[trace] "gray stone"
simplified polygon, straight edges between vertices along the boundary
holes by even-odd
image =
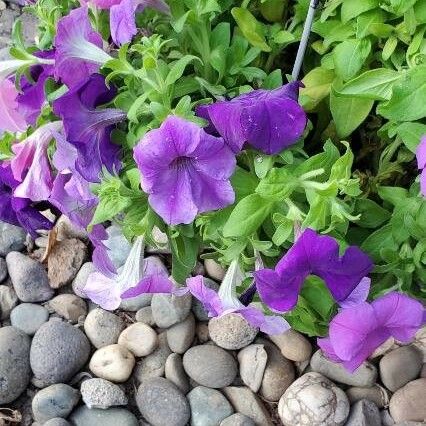
[[[71,426],[71,424],[66,420],[62,418],[55,418],[51,419],[42,425],[45,426]]]
[[[109,227],[106,230],[108,237],[104,242],[104,243],[108,250],[108,255],[111,260],[113,264],[117,269],[123,266],[128,257],[131,250],[132,245],[125,237],[120,226],[114,224]]]
[[[283,333],[276,335],[268,336],[271,341],[280,349],[283,356],[288,359],[292,361],[298,362],[302,362],[310,359],[312,351],[312,346],[310,342],[301,334],[293,329],[289,329]]]
[[[178,353],[173,353],[169,355],[166,361],[165,368],[165,377],[173,383],[185,394],[190,390],[190,386],[188,376],[187,376],[183,367],[182,357]]]
[[[29,362],[30,340],[26,334],[19,330],[13,327],[4,327],[0,329],[0,404],[7,404],[15,400],[26,388],[30,379],[30,366]]]
[[[381,421],[383,426],[391,426],[395,425],[395,423],[389,412],[389,410],[382,410],[380,413],[381,417]]]
[[[136,402],[140,412],[147,421],[153,426],[185,426],[190,418],[190,409],[188,401],[179,389],[171,382],[163,378],[159,377],[149,379],[142,383],[138,389],[136,396]]]
[[[279,401],[278,409],[278,413],[284,426],[306,425],[313,426],[340,426],[344,424],[349,413],[349,402],[344,392],[325,377],[313,371],[302,376],[294,382],[286,391]]]
[[[426,400],[426,379],[422,378],[410,382],[395,392],[391,398],[389,408],[390,413],[395,422],[410,421],[416,421],[420,422],[426,419],[426,404],[424,403]]]
[[[86,245],[78,239],[73,238],[57,242],[53,247],[48,258],[48,275],[51,288],[59,288],[72,283],[88,254]]]
[[[135,312],[142,308],[150,306],[153,294],[142,294],[140,295],[135,297],[123,299],[122,300],[119,307],[122,310],[126,311]]]
[[[0,221],[0,256],[5,257],[9,253],[13,251],[19,251],[23,250],[25,246],[26,236],[26,232],[22,228]],[[5,19],[6,12],[2,12],[2,20]]]
[[[197,299],[194,297],[192,300],[192,311],[198,321],[208,321],[210,318],[202,303]],[[204,278],[204,283],[207,287],[216,291],[218,291],[218,290],[220,286],[214,281],[208,278]]]
[[[166,361],[169,356],[172,352],[168,346],[167,341],[166,335],[167,334],[163,333],[158,336],[158,346],[154,352],[149,355],[145,357],[139,362],[135,371],[135,377],[140,383],[147,379],[151,378],[160,377],[164,375],[165,371],[165,367]]]
[[[347,389],[346,393],[351,404],[364,399],[374,402],[379,408],[382,408],[389,405],[389,396],[387,390],[377,384],[371,387],[352,387]]]
[[[225,395],[232,405],[235,411],[244,415],[252,419],[257,426],[272,426],[272,422],[268,411],[259,397],[246,387],[237,387],[233,386],[224,388],[223,391]]]
[[[70,421],[73,426],[139,426],[139,423],[136,417],[128,410],[121,408],[110,408],[105,410],[101,409],[90,409],[85,406],[81,406],[72,413],[70,417]]]
[[[254,421],[250,418],[240,413],[235,413],[222,421],[219,426],[256,426]]]
[[[13,326],[21,330],[32,337],[36,332],[44,323],[48,321],[49,317],[49,313],[45,307],[36,304],[26,303],[22,303],[13,309],[10,316],[12,326]]]
[[[152,312],[155,323],[161,328],[167,328],[184,320],[188,315],[191,308],[192,297],[189,293],[182,296],[178,296],[170,294],[154,294],[151,303]]]
[[[137,357],[141,357],[149,355],[155,350],[158,345],[158,337],[155,331],[149,326],[145,324],[139,323],[134,323],[123,330],[119,337],[118,342],[121,345],[125,347],[133,353]]]
[[[194,339],[195,335],[195,321],[194,316],[190,313],[185,320],[170,327],[166,332],[168,344],[171,350],[176,353],[181,354],[185,353],[191,345]]]
[[[271,342],[265,339],[258,339],[256,342],[263,344],[267,354],[267,361],[260,389],[260,393],[263,398],[269,401],[277,402],[287,389],[295,380],[295,370],[293,364],[283,356],[279,349]]]
[[[142,308],[137,311],[135,317],[136,321],[146,324],[152,327],[156,325],[152,315],[152,308],[149,306],[147,306]]]
[[[77,323],[80,317],[84,317],[87,313],[87,306],[85,301],[81,298],[73,294],[60,294],[55,297],[49,301],[48,305],[59,315],[72,323]]]
[[[381,419],[379,411],[377,406],[371,401],[365,399],[357,402],[351,407],[350,413],[345,426],[381,426]]]
[[[231,385],[237,375],[238,370],[237,363],[230,353],[219,347],[211,345],[199,345],[191,348],[184,354],[183,359],[184,368],[189,377],[194,380],[200,385],[213,388],[220,388]]]
[[[0,257],[0,283],[4,281],[6,278],[8,274],[7,265],[5,259],[4,259]]]
[[[79,392],[75,389],[68,385],[60,383],[52,385],[41,390],[35,395],[32,401],[32,409],[35,420],[43,424],[49,420],[57,417],[66,418],[77,404],[80,398]]]
[[[98,377],[115,382],[121,383],[127,381],[133,370],[135,363],[134,355],[125,347],[118,344],[114,344],[100,348],[93,354],[89,364],[90,370]]]
[[[376,367],[372,364],[366,361],[364,362],[352,373],[345,369],[343,365],[332,361],[325,357],[321,350],[319,350],[312,356],[310,364],[312,370],[321,374],[332,380],[352,386],[367,387],[373,386],[377,380],[378,373]]]
[[[221,283],[225,276],[226,270],[218,263],[213,259],[205,259],[204,262],[204,267],[205,269],[207,274],[213,279]]]
[[[127,405],[128,400],[124,392],[121,387],[115,384],[101,378],[92,378],[94,379],[85,380],[81,385],[80,390],[84,403],[90,408],[106,409],[115,406]]]
[[[14,289],[6,285],[0,285],[0,319],[3,320],[8,319],[12,310],[18,303],[18,298]]]
[[[84,291],[84,287],[86,286],[89,275],[96,270],[95,265],[91,262],[87,262],[83,264],[75,277],[72,282],[72,288],[75,294],[80,297],[86,298]]]
[[[57,320],[51,320],[41,326],[34,336],[31,347],[30,356],[31,367],[36,379],[42,384],[47,385],[69,381],[85,364],[89,358],[90,350],[90,343],[84,334],[78,329],[67,323]]]
[[[258,333],[258,329],[251,326],[244,317],[237,313],[231,313],[212,318],[209,322],[209,332],[211,340],[224,349],[233,350],[238,350],[252,343]]]
[[[217,426],[221,421],[230,416],[233,412],[233,408],[226,398],[219,391],[202,386],[197,386],[188,393],[187,398],[189,402],[191,411],[191,426]]]
[[[199,344],[203,344],[208,342],[209,340],[210,342],[210,337],[208,327],[208,323],[198,323],[196,326],[196,335],[197,341]]]
[[[124,321],[116,315],[100,308],[96,308],[89,312],[84,323],[84,330],[91,343],[98,349],[102,347],[117,343],[120,335],[125,326]]]
[[[381,380],[388,390],[394,392],[412,380],[418,378],[423,364],[423,355],[414,345],[401,347],[390,352],[381,358],[379,366]]]
[[[75,238],[85,241],[88,240],[88,235],[87,231],[83,228],[79,227],[72,222],[66,215],[61,215],[58,220],[56,224],[57,236],[57,240],[61,241],[63,240]]]
[[[23,302],[39,302],[48,300],[53,297],[54,293],[53,289],[49,285],[47,273],[42,264],[18,252],[14,251],[9,253],[6,258],[9,274],[15,291],[19,299]]]
[[[245,385],[249,387],[254,392],[258,392],[261,385],[268,357],[263,344],[251,344],[241,350],[238,354],[239,368],[240,376]]]

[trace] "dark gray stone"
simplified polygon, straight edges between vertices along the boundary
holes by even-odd
[[[106,410],[100,409],[90,409],[85,406],[81,406],[72,413],[69,419],[73,426],[139,426],[139,423],[136,417],[128,410],[120,408],[110,408]]]
[[[23,302],[39,302],[48,300],[53,297],[54,291],[49,285],[47,273],[42,264],[18,252],[14,251],[9,253],[6,258],[9,274],[15,291],[19,299]]]
[[[4,327],[0,329],[0,404],[7,404],[15,400],[26,388],[30,379],[30,365],[29,361],[30,343],[29,337],[23,332],[13,327]]]
[[[22,303],[13,309],[10,316],[11,324],[15,327],[21,330],[32,337],[36,332],[44,323],[48,321],[49,317],[49,313],[47,309],[42,306],[36,304],[26,303]]]
[[[90,350],[90,343],[84,334],[78,329],[67,323],[57,320],[51,320],[41,326],[34,336],[31,347],[30,356],[31,367],[35,376],[40,382],[40,384],[48,385],[57,383],[66,382],[72,378],[85,364],[89,358]]]
[[[381,420],[380,413],[378,408],[372,401],[366,400],[362,400],[355,403],[351,408],[350,413],[345,426],[381,426]]]
[[[154,294],[152,298],[151,305],[153,318],[158,327],[167,328],[184,320],[188,315],[191,309],[192,297],[189,293],[182,296],[178,296],[170,294]]]
[[[170,348],[174,353],[183,354],[191,345],[194,339],[195,335],[195,321],[194,316],[190,313],[185,320],[170,327],[167,331],[167,341]]]
[[[4,281],[7,277],[8,273],[7,266],[5,259],[4,259],[0,257],[0,283]]]
[[[5,257],[9,253],[13,251],[19,251],[23,250],[25,246],[26,236],[26,232],[22,228],[0,221],[0,256]],[[3,25],[7,25],[7,20],[11,18],[11,26],[15,18],[15,12],[8,9],[2,12],[0,22],[0,36]]]

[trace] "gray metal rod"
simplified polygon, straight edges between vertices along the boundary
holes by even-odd
[[[320,2],[320,0],[311,0],[307,15],[302,34],[297,53],[292,73],[293,80],[297,80],[299,77],[305,54],[313,22],[316,9],[317,9]]]

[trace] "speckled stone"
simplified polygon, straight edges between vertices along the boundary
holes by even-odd
[[[98,378],[95,378],[83,381],[80,389],[84,403],[90,408],[106,409],[115,406],[127,405],[128,400],[124,392],[121,387],[104,379]]]

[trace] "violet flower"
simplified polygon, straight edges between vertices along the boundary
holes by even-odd
[[[86,296],[103,308],[109,310],[113,310],[118,308],[121,302],[122,298],[134,297],[131,290],[136,287],[140,289],[143,288],[143,292],[136,291],[135,295],[146,293],[171,292],[173,286],[168,277],[168,272],[166,268],[154,258],[150,258],[144,259],[144,246],[143,237],[137,237],[127,259],[119,274],[112,276],[106,276],[97,271],[90,274],[86,285],[83,290]]]
[[[304,130],[307,122],[307,116],[297,101],[300,82],[293,82],[273,90],[267,90],[259,89],[236,97],[229,101],[221,101],[199,108],[197,111],[200,116],[210,121],[219,134],[224,138],[234,152],[238,154],[246,141],[255,148],[267,154],[276,154],[298,141]]]
[[[102,49],[103,43],[102,37],[98,32],[94,31],[89,20],[87,5],[82,7],[72,10],[70,14],[60,19],[57,24],[57,31],[54,41],[54,45],[56,49],[54,74],[56,79],[61,81],[71,88],[94,73],[98,71],[100,67],[112,58]]]
[[[425,311],[421,303],[401,293],[392,292],[377,299],[371,303],[364,302],[354,307],[342,309],[331,321],[329,331],[329,337],[318,339],[318,344],[325,354],[332,360],[343,364],[346,369],[352,372],[357,368],[382,344],[391,337],[403,343],[408,343],[413,339],[415,334],[425,322]]]
[[[54,112],[62,118],[67,141],[76,147],[77,151],[76,170],[87,180],[91,182],[99,182],[103,165],[111,174],[120,168],[119,154],[120,150],[119,146],[113,144],[109,138],[114,124],[126,119],[126,115],[122,110],[110,108],[100,109],[95,108],[110,101],[115,97],[116,91],[112,88],[108,88],[105,84],[105,78],[99,74],[93,74],[87,79],[83,81],[53,103]]]
[[[170,14],[170,7],[162,0],[122,0],[118,2],[114,0],[110,1],[100,0],[103,5],[111,4],[110,15],[110,20],[111,36],[115,44],[120,45],[131,41],[133,37],[137,33],[137,29],[135,21],[135,16],[136,12],[140,13],[147,7],[155,9],[166,14]],[[96,0],[97,4],[99,0]]]
[[[417,148],[416,155],[417,159],[418,167],[421,171],[420,180],[420,187],[421,193],[425,198],[426,196],[426,135],[424,135],[421,139],[419,146]]]
[[[14,179],[20,183],[16,188],[14,192],[15,196],[21,198],[27,198],[33,201],[45,201],[49,198],[53,184],[53,177],[47,151],[49,144],[53,137],[53,132],[57,132],[62,126],[60,121],[48,123],[38,128],[28,137],[23,141],[11,147],[15,155],[11,161],[11,168],[13,173]]]
[[[297,304],[298,296],[305,279],[311,274],[316,275],[324,280],[332,295],[339,304],[353,304],[365,300],[368,294],[369,280],[363,279],[373,268],[373,264],[369,257],[358,248],[354,246],[348,247],[343,256],[339,257],[339,245],[334,239],[328,236],[321,236],[311,229],[306,229],[273,269],[265,269],[257,271],[254,274],[259,295],[263,302],[272,309],[282,312],[290,310]]]
[[[17,99],[20,93],[16,89],[14,83],[8,79],[0,79],[0,131],[19,132],[26,131],[27,125],[25,118],[19,110],[18,107],[19,107]]]
[[[134,157],[141,174],[141,185],[143,190],[149,194],[149,202],[154,211],[160,215],[166,223],[171,225],[192,223],[197,214],[226,207],[234,202],[235,195],[229,179],[233,173],[236,165],[235,156],[222,139],[207,134],[202,128],[191,122],[176,116],[170,116],[162,123],[161,128],[149,131],[134,149]]]
[[[41,214],[29,199],[16,197],[14,194],[15,189],[20,183],[14,179],[10,164],[5,162],[0,162],[0,220],[17,226],[21,226],[29,232],[34,239],[38,236],[37,230],[47,230],[52,228],[53,224],[46,217]]]
[[[244,276],[238,264],[238,260],[234,260],[229,267],[218,292],[208,288],[205,284],[202,276],[191,277],[186,280],[187,288],[193,296],[201,302],[211,318],[233,313],[237,313],[244,317],[248,323],[266,333],[270,335],[278,334],[282,333],[290,328],[289,324],[280,316],[265,315],[262,311],[253,306],[245,306],[239,300],[236,291],[237,284],[241,283]]]

